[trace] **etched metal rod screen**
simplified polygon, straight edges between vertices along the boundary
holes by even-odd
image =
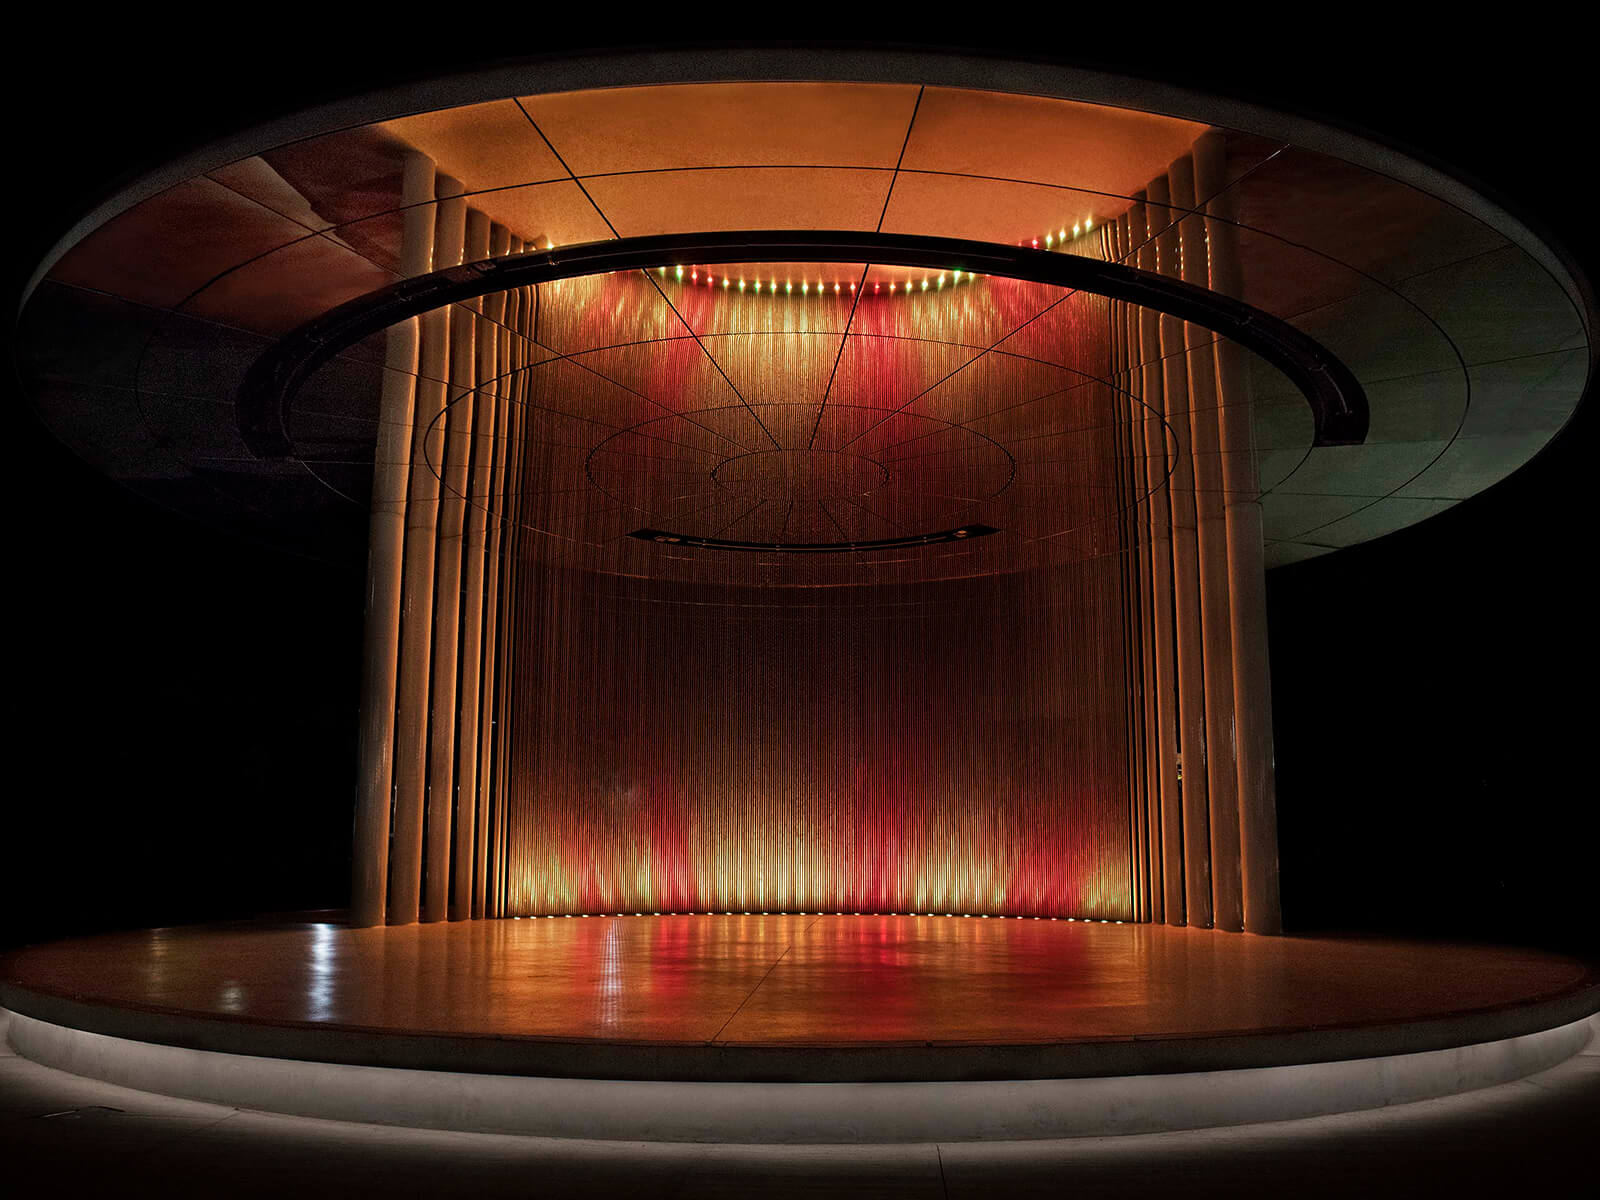
[[[766,264],[708,270],[573,279],[540,288],[537,362],[526,371],[512,627],[503,914],[638,911],[933,911],[1132,919],[1123,521],[1130,483],[1111,372],[1108,301],[1015,281],[832,265]],[[994,535],[875,550],[785,554],[785,544],[864,543],[960,529],[981,516]],[[639,527],[774,547],[745,552],[626,536]]]
[[[1259,501],[1244,350],[1173,314],[1025,277],[975,277],[961,266],[789,261],[697,264],[687,261],[541,280],[426,311],[327,361],[302,392],[315,412],[354,390],[380,393],[354,903],[357,923],[611,912],[751,911],[950,912],[1160,921],[1271,933],[1279,929]],[[1239,294],[1239,257],[1226,199],[1193,206],[1220,189],[1225,141],[1207,133],[1112,222],[1057,243],[1051,254],[1091,256],[1229,298]],[[484,275],[527,245],[467,203],[456,182],[418,155],[406,159],[408,268]]]

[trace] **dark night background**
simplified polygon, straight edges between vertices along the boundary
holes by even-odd
[[[338,568],[232,540],[140,501],[82,465],[41,429],[7,366],[8,428],[16,483],[9,522],[12,736],[0,837],[0,946],[98,930],[345,904],[354,780],[363,562]],[[1284,914],[1291,932],[1330,930],[1439,935],[1598,952],[1591,867],[1598,848],[1590,765],[1594,681],[1592,462],[1597,403],[1594,398],[1537,461],[1497,487],[1416,528],[1269,575]],[[1194,86],[1364,129],[1474,181],[1599,280],[1588,104],[1593,52],[1494,20],[1472,35],[1374,41],[1359,20],[1293,42],[1202,31],[1197,17],[1181,38],[1123,53],[1068,48],[1129,41],[1021,29],[966,48],[1041,56]],[[368,36],[251,28],[241,37],[65,24],[59,16],[33,65],[10,71],[8,305],[56,237],[123,178],[236,129],[316,102],[485,62],[482,49],[429,38],[404,50]],[[499,44],[505,55],[598,46],[612,35],[540,26],[537,38]]]

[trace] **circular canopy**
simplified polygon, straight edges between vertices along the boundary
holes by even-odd
[[[1303,332],[1349,368],[1369,402],[1370,426],[1359,445],[1317,445],[1313,415],[1297,382],[1259,356],[1250,357],[1255,439],[1270,566],[1360,542],[1426,518],[1497,481],[1537,453],[1574,411],[1591,369],[1590,318],[1555,257],[1518,224],[1454,181],[1356,139],[1238,106],[1039,65],[975,64],[953,57],[841,51],[801,56],[659,55],[510,69],[354,102],[245,135],[139,185],[86,222],[48,266],[22,314],[21,365],[46,423],[88,460],[158,500],[236,528],[325,554],[348,555],[362,537],[376,430],[379,339],[350,347],[308,380],[296,408],[296,453],[264,458],[241,437],[237,401],[247,371],[287,333],[400,280],[400,176],[406,154],[419,150],[460,183],[469,204],[531,248],[735,230],[833,231],[952,238],[1073,255],[1138,201],[1170,224],[1218,197],[1163,204],[1145,186],[1212,127],[1226,134],[1225,190],[1238,226],[1243,302]],[[628,569],[638,529],[751,542],[879,541],[982,524],[1015,536],[922,548],[924,560],[1034,561],[1053,540],[1095,552],[1079,534],[1120,502],[1085,465],[1119,453],[1095,410],[1124,394],[1083,339],[1105,302],[1090,292],[867,263],[705,263],[686,257],[653,281],[633,270],[542,285],[532,404],[552,497],[529,527],[554,556]]]

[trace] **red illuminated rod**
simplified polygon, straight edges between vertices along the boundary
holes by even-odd
[[[1127,917],[1127,815],[1121,796],[1125,733],[1120,692],[1086,693],[1021,666],[1040,644],[1067,648],[1062,657],[1099,679],[1119,649],[1085,612],[1111,612],[1120,601],[1120,572],[1100,563],[1091,589],[1039,606],[1020,594],[1007,650],[924,620],[806,622],[801,637],[790,619],[752,619],[717,605],[689,619],[660,605],[621,619],[573,601],[566,575],[540,576],[537,611],[571,613],[520,644],[519,698],[510,716],[517,741],[508,780],[511,912],[584,911],[851,914],[887,922],[892,914],[965,914],[964,927],[1001,916]],[[999,723],[972,720],[974,712],[1006,712]],[[668,932],[690,924],[662,918],[649,923]],[[562,700],[552,704],[549,689],[558,678]]]

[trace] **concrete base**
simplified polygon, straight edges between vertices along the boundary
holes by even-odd
[[[17,1053],[45,1066],[139,1090],[244,1108],[319,1118],[432,1129],[594,1140],[763,1144],[876,1144],[1083,1138],[1223,1127],[1372,1109],[1500,1085],[1547,1069],[1587,1049],[1596,1029],[1595,1017],[1514,1038],[1422,1053],[1256,1069],[1078,1079],[899,1083],[721,1083],[535,1078],[411,1070],[254,1057],[147,1043],[76,1030],[13,1012],[6,1036]]]

